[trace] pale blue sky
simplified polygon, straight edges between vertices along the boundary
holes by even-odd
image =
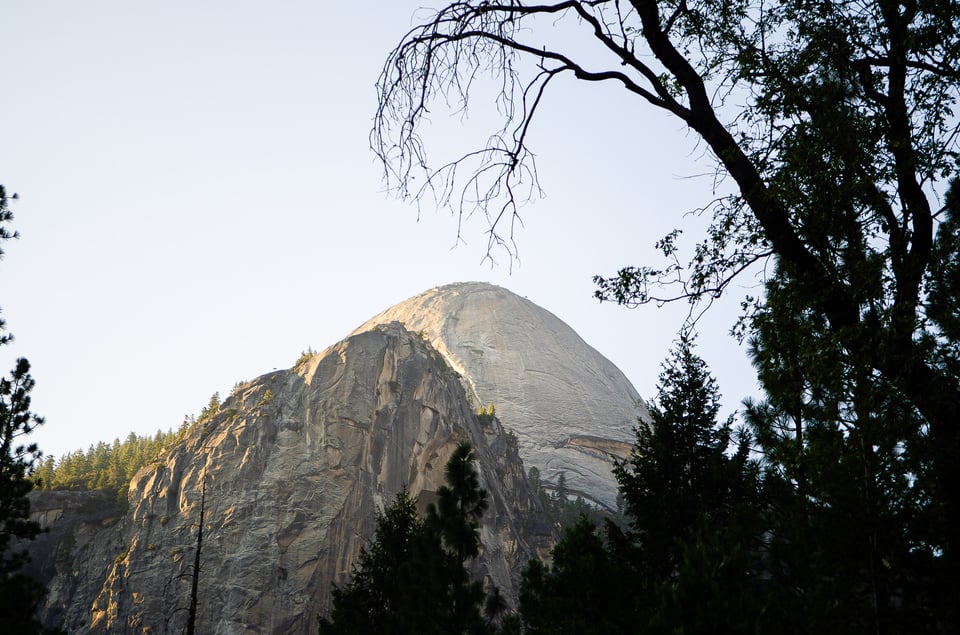
[[[712,178],[686,178],[710,171],[711,164],[677,122],[663,117],[614,86],[585,86],[568,79],[551,92],[531,137],[546,197],[525,209],[518,239],[520,260],[513,267],[484,265],[484,226],[478,219],[465,227],[466,244],[453,248],[457,223],[447,212],[426,209],[418,223],[415,208],[387,197],[367,138],[376,101],[374,83],[387,53],[406,30],[422,0],[369,3],[274,2],[8,0],[1,10],[0,65],[4,86],[0,110],[0,182],[21,197],[12,207],[22,239],[8,244],[0,269],[0,307],[17,342],[0,350],[0,368],[8,373],[15,355],[27,356],[35,369],[34,410],[48,419],[35,436],[44,451],[56,455],[103,440],[178,426],[185,414],[198,412],[215,390],[227,394],[234,383],[292,364],[304,348],[325,349],[383,308],[432,287],[459,280],[485,280],[506,287],[552,311],[624,371],[644,397],[652,397],[659,368],[687,307],[626,309],[592,300],[592,274],[612,274],[619,266],[656,262],[653,242],[672,227],[696,225],[681,215],[711,198]],[[701,320],[701,353],[716,373],[730,410],[756,383],[742,348],[726,334],[738,309],[733,297]],[[435,153],[466,149],[463,139],[481,138],[487,104],[475,103],[461,135],[449,135]]]

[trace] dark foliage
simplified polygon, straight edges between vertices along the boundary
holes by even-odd
[[[942,618],[944,609],[933,596],[960,597],[960,410],[958,164],[960,73],[960,9],[956,2],[875,0],[844,2],[690,0],[568,1],[540,4],[494,1],[449,3],[409,30],[383,66],[372,142],[398,195],[419,200],[431,195],[458,214],[487,213],[490,247],[512,249],[512,230],[523,198],[539,193],[529,133],[556,79],[614,83],[639,102],[671,114],[702,141],[735,191],[702,206],[713,220],[688,254],[681,253],[678,229],[659,242],[666,265],[626,267],[613,276],[596,278],[598,297],[628,305],[716,298],[744,271],[755,271],[767,285],[763,298],[745,298],[741,331],[772,357],[784,350],[782,373],[759,368],[771,401],[751,414],[762,453],[770,452],[768,505],[799,510],[773,538],[809,525],[809,537],[839,530],[859,565],[837,563],[846,573],[817,572],[794,590],[804,596],[820,576],[854,596],[851,606],[873,606],[874,618],[850,623],[850,628],[898,628],[900,616],[921,614],[884,612],[914,596]],[[432,105],[445,102],[465,111],[477,81],[486,75],[495,79],[502,125],[484,147],[432,164],[420,133]],[[917,571],[899,570],[889,554],[908,554]],[[926,592],[908,591],[903,579],[928,580]],[[804,549],[794,536],[786,542],[800,563]],[[779,435],[778,428],[795,442],[765,446]],[[824,551],[825,564],[843,549]],[[792,566],[786,576],[802,576]]]
[[[904,395],[882,375],[863,369],[830,331],[821,315],[803,308],[791,287],[774,278],[768,285],[767,305],[755,318],[757,329],[750,348],[768,399],[758,403],[748,402],[745,415],[761,449],[766,510],[765,572],[779,602],[769,610],[791,618],[793,631],[917,633],[949,631],[957,616],[951,599],[955,575],[943,553],[949,541],[944,503],[933,467],[935,450],[928,425]]]
[[[474,463],[473,450],[468,442],[460,442],[445,467],[446,484],[440,487],[437,492],[437,502],[428,507],[427,523],[441,535],[445,546],[456,555],[460,563],[477,556],[480,548],[479,529],[479,521],[488,506],[487,493],[480,485],[478,472]]]
[[[658,398],[651,408],[652,423],[637,426],[637,441],[629,461],[618,464],[616,471],[628,526],[625,530],[608,520],[602,533],[585,515],[567,531],[554,550],[551,566],[532,561],[525,573],[521,594],[521,616],[528,633],[713,633],[721,623],[726,630],[748,632],[754,627],[759,602],[753,577],[756,559],[752,550],[758,533],[756,466],[747,460],[747,443],[741,443],[732,456],[726,452],[731,444],[731,422],[718,423],[719,393],[702,360],[693,353],[691,341],[683,337],[661,375]]]
[[[20,357],[9,377],[0,378],[0,623],[6,632],[27,634],[47,632],[35,616],[45,594],[44,588],[25,575],[21,570],[28,559],[21,542],[34,538],[41,531],[38,523],[30,520],[30,506],[27,495],[33,488],[31,474],[35,462],[41,455],[36,444],[23,442],[23,438],[44,420],[30,411],[31,403],[30,393],[34,385],[28,361]],[[12,219],[5,189],[0,185],[0,241],[15,237],[4,225]],[[0,319],[0,346],[10,342],[12,336],[2,333],[6,324]]]
[[[637,624],[632,608],[637,590],[631,586],[632,574],[605,544],[594,523],[586,516],[582,516],[571,526],[567,527],[562,538],[552,551],[552,563],[548,565],[535,560],[530,562],[523,575],[520,599],[520,610],[525,632],[531,635],[547,634],[600,635],[634,632]]]
[[[566,532],[554,551],[551,565],[532,561],[525,573],[521,593],[521,617],[528,633],[602,632],[607,633],[954,633],[957,622],[951,570],[942,548],[948,528],[932,469],[931,439],[903,397],[878,375],[865,375],[844,359],[842,349],[825,359],[815,353],[825,345],[817,316],[800,313],[773,287],[763,319],[771,321],[771,332],[762,325],[752,345],[755,364],[768,391],[767,401],[745,404],[749,432],[716,422],[719,395],[712,377],[684,338],[664,368],[650,426],[639,425],[634,452],[616,471],[629,525],[624,529],[609,521],[601,530],[585,517]]]
[[[463,562],[479,554],[479,521],[487,506],[487,493],[481,488],[470,444],[460,443],[447,463],[445,472],[447,483],[438,490],[438,504],[429,506],[427,519],[421,519],[416,512],[416,501],[403,490],[377,520],[374,538],[362,551],[348,584],[333,589],[333,605],[329,616],[321,619],[320,632],[324,634],[382,633],[387,634],[451,634],[509,632],[517,626],[516,619],[503,619],[504,601],[495,588],[485,595],[482,583],[470,579]],[[496,625],[503,621],[503,631]]]
[[[442,548],[438,533],[427,530],[416,510],[416,501],[405,492],[400,492],[394,501],[377,520],[375,538],[362,550],[349,584],[333,589],[333,608],[328,621],[321,625],[320,633],[415,633],[445,633],[444,624],[451,620],[447,601],[449,594],[445,583],[453,564]]]

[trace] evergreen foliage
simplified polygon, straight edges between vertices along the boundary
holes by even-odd
[[[215,392],[211,397],[206,406],[202,409],[200,414],[196,420],[197,423],[201,423],[214,417],[220,410],[221,402],[219,392]]]
[[[481,422],[488,422],[493,420],[497,418],[496,413],[494,402],[490,402],[487,407],[481,407],[478,411],[477,415]]]
[[[34,463],[41,456],[36,444],[21,445],[20,438],[44,421],[30,412],[30,392],[34,385],[27,360],[21,358],[8,378],[0,378],[0,613],[3,617],[4,628],[17,633],[43,633],[42,625],[35,616],[45,594],[44,588],[25,575],[22,570],[27,561],[27,555],[20,542],[34,538],[40,531],[40,526],[29,518],[30,506],[27,494],[34,488],[30,476]]]
[[[839,352],[825,360],[810,351],[810,341],[825,336],[815,315],[804,315],[774,293],[766,314],[772,330],[761,329],[752,346],[754,362],[769,393],[765,402],[748,402],[745,417],[749,430],[733,431],[730,421],[717,422],[719,391],[688,339],[683,337],[662,372],[650,426],[640,425],[631,458],[615,469],[629,526],[622,528],[609,520],[601,530],[585,516],[567,530],[553,552],[551,565],[531,561],[523,577],[520,615],[527,633],[914,633],[954,633],[957,621],[951,569],[942,547],[947,527],[931,464],[931,439],[903,397],[877,374],[864,375]]]
[[[308,347],[307,351],[303,351],[296,361],[293,367],[294,372],[300,372],[309,362],[316,355],[316,351],[313,350],[312,347]]]
[[[498,622],[506,605],[496,588],[485,596],[483,585],[470,579],[463,563],[479,554],[478,522],[487,507],[487,493],[480,486],[472,449],[465,441],[456,448],[445,468],[446,483],[438,492],[438,504],[429,506],[427,518],[422,519],[417,515],[416,502],[405,490],[399,493],[392,504],[377,519],[375,534],[370,544],[364,547],[348,584],[333,589],[333,605],[329,616],[321,619],[321,634],[385,633],[398,634],[457,634],[499,632]],[[509,629],[516,626],[516,621],[504,620]]]
[[[598,298],[629,305],[687,300],[694,303],[720,296],[747,270],[762,272],[764,295],[746,298],[739,335],[752,338],[766,399],[749,406],[747,416],[762,465],[748,468],[762,481],[754,509],[767,527],[744,549],[767,560],[755,573],[769,593],[763,616],[777,615],[788,628],[849,632],[959,631],[952,599],[960,597],[960,249],[959,120],[955,111],[960,95],[960,5],[946,0],[841,2],[689,0],[574,1],[536,4],[471,0],[447,3],[410,29],[383,65],[372,141],[399,196],[418,200],[433,195],[462,218],[479,209],[487,213],[489,248],[510,248],[521,197],[538,194],[531,130],[553,82],[562,76],[615,85],[637,100],[672,115],[705,145],[734,191],[703,205],[713,219],[685,256],[676,230],[657,243],[667,260],[662,266],[625,267],[612,277],[596,277]],[[429,163],[421,127],[437,101],[467,109],[476,80],[492,72],[501,122],[483,148],[471,148],[452,160]],[[702,544],[703,555],[716,549],[717,535],[671,547],[669,562],[656,563],[680,575],[691,544]],[[663,476],[683,501],[718,502],[723,492],[710,491],[699,501],[676,475]],[[668,508],[660,529],[645,527],[650,541],[670,523],[684,525],[693,512]],[[705,438],[704,456],[686,464],[708,468],[713,445]],[[696,510],[714,516],[724,508]]]
[[[139,470],[157,459],[163,451],[176,443],[180,437],[179,432],[168,431],[164,432],[158,431],[152,436],[141,436],[131,433],[122,441],[118,438],[111,443],[99,442],[85,450],[79,450],[67,453],[56,460],[48,456],[38,466],[35,475],[39,488],[45,490],[63,490],[80,491],[95,490],[109,492],[115,495],[119,506],[125,505],[127,492],[130,481]]]
[[[680,565],[683,545],[691,538],[691,532],[701,525],[720,526],[727,524],[737,504],[749,451],[745,436],[734,457],[726,455],[732,443],[731,432],[732,418],[721,424],[717,420],[720,407],[720,395],[716,383],[702,359],[695,355],[691,338],[682,336],[659,378],[658,395],[650,410],[652,420],[649,426],[641,424],[636,428],[636,443],[628,461],[619,463],[615,471],[635,541],[641,545],[642,565],[646,573],[665,579],[676,572]]]
[[[333,589],[333,608],[328,621],[322,622],[320,632],[326,634],[381,633],[446,633],[445,627],[452,619],[447,601],[450,592],[446,584],[454,563],[442,549],[439,533],[428,530],[416,510],[416,501],[403,490],[377,520],[375,536],[369,545],[362,550],[349,584]]]
[[[551,552],[552,564],[545,564],[536,560],[531,561],[523,574],[520,597],[520,611],[525,632],[529,635],[602,635],[634,632],[636,624],[631,607],[636,590],[623,583],[631,578],[624,563],[607,547],[596,526],[587,516],[581,515],[575,523],[565,529],[563,536]]]
[[[446,548],[456,555],[460,563],[477,556],[480,550],[479,521],[488,506],[487,493],[480,485],[479,474],[475,465],[473,451],[469,443],[464,441],[458,445],[445,467],[446,484],[440,487],[437,492],[437,502],[429,504],[427,512],[427,522],[439,532]]]
[[[39,463],[34,474],[34,480],[39,489],[81,491],[94,490],[108,492],[115,495],[117,504],[125,509],[130,481],[141,468],[157,460],[164,452],[180,443],[194,427],[210,419],[218,413],[221,405],[218,393],[214,393],[198,417],[186,416],[177,430],[157,431],[153,436],[140,436],[132,432],[122,441],[118,438],[111,443],[100,442],[87,448],[67,453],[56,460],[49,456]]]
[[[562,531],[578,522],[580,516],[585,516],[597,524],[602,524],[609,519],[619,525],[624,521],[621,511],[610,512],[603,508],[588,504],[581,495],[572,496],[566,485],[566,476],[564,472],[560,472],[557,481],[557,486],[552,492],[548,492],[541,482],[539,470],[534,466],[528,471],[528,481],[532,489],[538,496],[544,513],[551,522]]]
[[[637,426],[635,446],[629,460],[617,464],[616,471],[628,526],[624,529],[608,519],[601,533],[594,522],[584,515],[566,532],[552,553],[552,565],[532,561],[525,573],[521,593],[521,618],[528,633],[715,633],[717,623],[747,626],[756,614],[750,606],[755,589],[750,579],[754,562],[750,550],[755,540],[755,468],[749,460],[745,436],[731,456],[731,422],[718,423],[719,392],[703,361],[694,354],[691,339],[683,337],[665,366],[658,386],[658,397],[651,407],[652,423]],[[579,595],[587,593],[588,602],[579,602]]]
[[[822,316],[798,306],[793,289],[776,278],[769,283],[767,306],[757,318],[757,333],[750,343],[754,361],[768,398],[748,403],[745,415],[761,447],[767,528],[768,573],[770,584],[800,593],[779,593],[783,603],[770,609],[792,617],[793,631],[935,633],[956,622],[955,594],[956,576],[943,553],[949,542],[943,499],[932,467],[935,450],[928,426],[900,391],[881,375],[865,371],[829,331]]]
[[[21,543],[33,539],[40,531],[40,525],[30,519],[30,504],[27,495],[33,488],[31,474],[41,454],[35,443],[24,443],[23,438],[37,426],[43,424],[43,419],[30,411],[31,403],[30,393],[35,383],[30,373],[30,364],[25,358],[18,358],[9,376],[0,378],[0,619],[5,632],[26,634],[46,632],[36,615],[45,594],[45,589],[22,572],[28,557]],[[16,233],[9,231],[5,226],[12,218],[5,189],[0,184],[0,246],[4,240],[16,237]],[[6,324],[0,318],[0,346],[8,344],[13,337],[3,332]]]

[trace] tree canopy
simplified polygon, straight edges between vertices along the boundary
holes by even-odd
[[[398,195],[416,200],[432,192],[457,214],[487,213],[491,248],[507,245],[520,202],[538,191],[528,133],[555,79],[570,75],[586,83],[614,82],[643,103],[673,115],[698,136],[737,191],[705,205],[714,219],[690,255],[679,254],[675,231],[659,242],[669,264],[625,267],[614,276],[597,276],[598,297],[628,305],[684,299],[696,302],[722,294],[737,275],[762,263],[767,289],[761,298],[745,298],[744,334],[757,334],[769,320],[768,304],[775,294],[816,321],[817,337],[805,342],[808,356],[824,359],[839,352],[851,371],[881,383],[909,411],[915,433],[931,438],[931,468],[947,528],[938,547],[956,566],[960,544],[960,381],[958,375],[957,207],[960,197],[956,178],[960,122],[954,110],[960,88],[960,7],[947,0],[834,2],[731,0],[571,0],[533,5],[505,0],[450,3],[411,29],[387,58],[379,82],[379,103],[371,140]],[[493,76],[500,93],[496,105],[503,121],[485,148],[468,148],[459,160],[436,167],[430,163],[421,133],[431,104],[441,99],[465,109],[480,76]],[[563,24],[566,37],[552,37]]]
[[[158,459],[162,453],[180,443],[194,427],[208,421],[220,411],[219,393],[214,393],[197,417],[187,415],[177,430],[158,431],[153,435],[141,436],[131,432],[121,441],[118,437],[111,443],[99,442],[83,450],[77,450],[63,455],[58,459],[48,456],[37,464],[33,480],[41,490],[71,490],[75,491],[94,490],[105,491],[115,495],[119,506],[125,509],[130,481],[141,468]]]
[[[626,527],[608,521],[599,528],[585,516],[566,530],[547,563],[532,561],[523,574],[519,614],[526,633],[871,633],[955,633],[957,622],[950,564],[936,546],[943,542],[942,504],[932,490],[929,441],[916,433],[909,409],[865,379],[816,385],[813,371],[799,397],[791,380],[792,341],[772,356],[755,341],[754,357],[761,375],[784,375],[765,381],[782,386],[764,401],[747,403],[746,427],[737,429],[717,418],[719,389],[689,340],[682,338],[666,363],[651,408],[652,422],[638,424],[632,455],[615,469],[625,507]]]
[[[178,432],[170,431],[164,432],[158,431],[152,436],[141,436],[131,433],[122,441],[118,438],[111,443],[99,442],[83,450],[78,450],[65,454],[58,459],[48,456],[38,463],[34,478],[39,488],[45,490],[71,490],[76,491],[95,490],[106,491],[116,496],[117,503],[122,507],[126,505],[128,489],[132,478],[141,468],[158,458],[162,452],[181,440],[186,426]]]
[[[652,421],[637,424],[636,442],[628,460],[618,462],[615,472],[625,504],[626,528],[608,520],[601,530],[585,515],[567,531],[552,552],[552,564],[531,562],[524,574],[520,600],[522,621],[528,633],[715,633],[720,623],[730,632],[756,631],[767,599],[751,578],[759,571],[757,553],[760,518],[757,473],[744,441],[733,448],[731,422],[718,420],[719,391],[703,360],[695,354],[691,339],[681,338],[660,374],[657,397],[651,404]]]
[[[458,560],[462,563],[468,558],[477,557],[480,548],[479,521],[488,506],[487,493],[480,485],[479,477],[472,448],[468,442],[460,442],[445,467],[446,484],[440,487],[437,492],[437,502],[428,507],[427,521],[437,529],[442,537],[445,546],[457,555]]]

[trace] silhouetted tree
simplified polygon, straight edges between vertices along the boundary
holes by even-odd
[[[488,506],[487,493],[480,485],[478,472],[474,463],[474,455],[470,444],[464,441],[459,444],[445,466],[445,475],[446,483],[437,490],[437,502],[429,504],[427,512],[427,522],[436,527],[443,539],[444,543],[456,556],[461,563],[478,555],[480,546],[479,531],[479,521]]]
[[[675,574],[679,566],[683,541],[698,524],[724,524],[734,509],[747,463],[748,446],[743,443],[732,459],[726,453],[731,444],[732,418],[723,423],[717,421],[720,405],[719,391],[703,360],[694,353],[692,339],[682,336],[659,377],[657,398],[650,406],[651,421],[649,425],[642,422],[636,427],[636,442],[628,461],[618,463],[615,472],[636,539],[641,548],[645,574],[665,579]]]
[[[533,561],[525,572],[521,592],[521,616],[528,633],[702,633],[727,632],[753,632],[763,611],[763,600],[754,579],[759,570],[756,547],[761,532],[755,465],[748,460],[749,449],[744,436],[731,456],[731,422],[718,423],[719,391],[704,362],[694,354],[691,339],[684,337],[680,341],[661,372],[657,398],[650,406],[652,422],[637,425],[635,446],[628,461],[619,462],[615,469],[628,526],[625,530],[608,519],[601,534],[585,515],[568,529],[552,553],[553,562],[549,566]]]
[[[320,633],[328,634],[381,633],[446,633],[445,626],[451,619],[447,587],[448,571],[454,564],[451,557],[443,550],[439,533],[428,530],[416,512],[416,500],[403,490],[377,519],[375,535],[369,545],[363,548],[348,584],[334,588],[332,610],[327,619],[321,621]]]
[[[582,514],[573,526],[567,527],[561,539],[551,552],[551,564],[545,564],[536,560],[531,561],[523,574],[520,597],[520,611],[525,633],[529,635],[613,635],[637,632],[637,621],[633,609],[636,590],[633,585],[634,578],[623,561],[617,558],[607,547],[593,522]]]
[[[440,534],[444,546],[459,565],[453,572],[450,584],[453,615],[451,624],[452,632],[478,632],[484,629],[478,608],[483,607],[484,599],[482,584],[478,581],[471,581],[464,565],[465,561],[479,555],[480,548],[479,521],[488,506],[487,492],[481,487],[472,447],[464,440],[456,448],[445,466],[445,484],[438,489],[436,502],[428,505],[426,522],[427,528]]]
[[[768,284],[768,298],[750,345],[754,362],[768,398],[747,404],[746,419],[753,430],[762,462],[766,520],[765,571],[772,600],[768,613],[788,620],[791,632],[861,632],[902,633],[949,632],[956,628],[952,571],[940,548],[948,541],[943,502],[932,467],[933,441],[921,416],[886,378],[861,368],[824,324],[824,317],[799,305],[790,285],[780,285],[777,277]]]
[[[190,602],[188,610],[188,618],[186,630],[188,635],[194,635],[196,628],[196,623],[199,601],[199,584],[202,560],[203,535],[205,508],[205,486],[206,478],[201,479],[201,496],[197,529],[197,535],[195,553],[191,579],[191,585]]]
[[[495,589],[485,598],[482,583],[471,580],[463,563],[479,554],[479,520],[487,507],[487,493],[480,485],[472,448],[465,442],[458,445],[445,468],[446,484],[439,489],[437,504],[429,506],[427,519],[418,518],[415,501],[403,490],[377,520],[375,534],[370,544],[362,550],[351,579],[346,585],[334,588],[332,609],[328,617],[321,617],[320,632],[324,634],[356,633],[427,634],[458,634],[491,632],[503,611],[503,601]]]
[[[30,411],[31,402],[30,393],[34,386],[28,361],[20,357],[9,377],[0,378],[0,628],[9,633],[44,633],[43,626],[35,616],[45,593],[44,588],[23,573],[22,569],[27,560],[27,556],[20,542],[34,538],[40,531],[39,524],[30,520],[30,506],[27,494],[34,488],[31,475],[35,462],[41,455],[36,443],[24,443],[23,438],[37,426],[43,424],[43,419]],[[12,217],[8,205],[5,189],[0,184],[0,242],[17,236],[4,226]],[[0,346],[10,343],[11,336],[3,332],[5,324],[0,318]]]
[[[36,444],[22,444],[21,437],[44,421],[30,412],[30,391],[35,383],[29,373],[29,362],[20,358],[10,376],[0,379],[0,612],[2,627],[13,633],[28,633],[43,632],[42,626],[35,616],[45,593],[43,587],[21,572],[28,558],[21,542],[35,537],[40,531],[40,525],[29,519],[30,505],[26,495],[34,488],[30,473],[34,462],[40,454]]]

